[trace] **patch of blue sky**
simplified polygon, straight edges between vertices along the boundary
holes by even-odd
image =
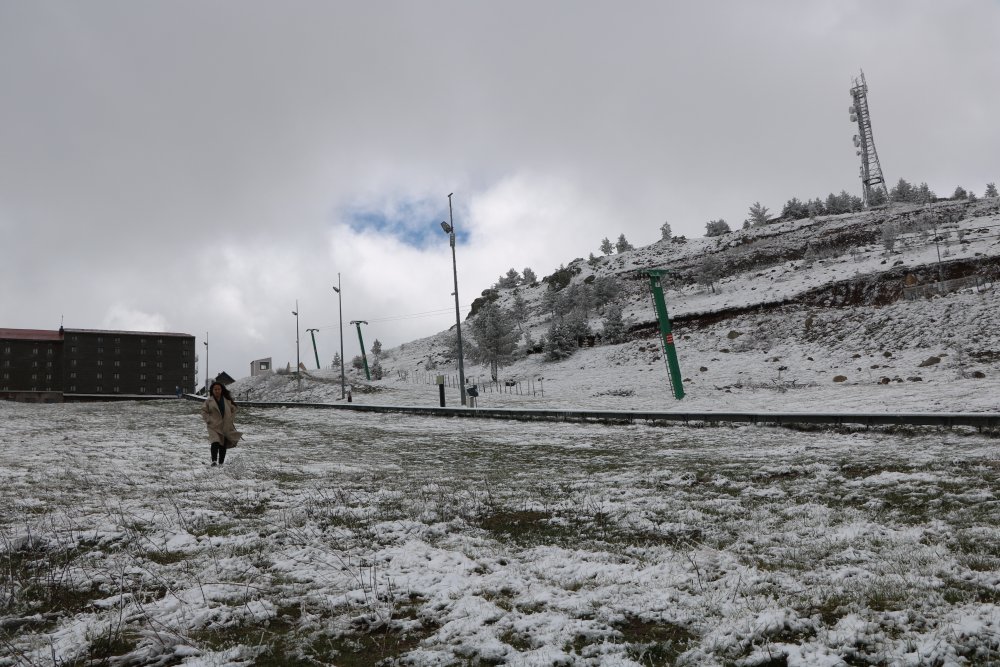
[[[439,204],[430,205],[427,201],[398,202],[381,208],[356,206],[346,210],[343,217],[352,230],[361,233],[374,233],[393,237],[405,244],[419,248],[423,248],[439,242],[446,242],[446,235],[441,226],[441,221],[449,221],[448,208],[441,209]],[[468,240],[469,232],[456,222],[457,236],[457,243],[462,244]]]

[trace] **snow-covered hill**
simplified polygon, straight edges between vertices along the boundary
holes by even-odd
[[[543,304],[545,293],[568,277],[565,290],[611,276],[622,289],[620,298],[630,333],[626,343],[581,348],[566,360],[548,361],[544,353],[524,354],[500,371],[498,383],[490,383],[489,369],[466,362],[465,376],[481,388],[481,406],[568,407],[620,409],[751,410],[978,411],[997,410],[1000,385],[1000,301],[993,281],[1000,270],[1000,199],[940,203],[925,206],[905,205],[886,210],[781,222],[706,239],[672,239],[591,261],[576,259],[533,286],[517,287],[530,312],[524,327],[535,342],[547,334],[553,317]],[[447,375],[450,405],[458,402],[453,329],[382,352],[383,379],[367,382],[360,371],[348,370],[354,401],[389,404],[437,404],[436,375]],[[342,395],[338,371],[311,371],[300,380],[282,375],[243,379],[232,387],[237,396],[265,400],[335,401]],[[645,268],[669,268],[675,277],[665,286],[687,396],[679,403],[671,397]],[[903,299],[904,284],[932,284],[940,278],[979,280],[977,284],[931,298]],[[722,272],[711,288],[694,279],[708,256],[716,257]],[[483,295],[507,310],[513,306],[515,289],[484,290]],[[882,238],[886,227],[900,230],[891,253]],[[592,310],[588,324],[596,333],[602,331],[602,314]]]

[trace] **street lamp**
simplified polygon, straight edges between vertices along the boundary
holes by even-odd
[[[337,293],[338,297],[339,325],[340,327],[340,352],[342,400],[346,397],[345,384],[345,371],[344,360],[343,337],[342,314],[342,297],[340,285],[340,274],[338,271],[338,286],[334,286],[333,290]]]
[[[205,350],[205,389],[207,395],[209,390],[209,386],[208,351],[208,332],[206,332],[206,337],[204,342]]]
[[[296,375],[299,379],[300,358],[299,353],[299,309],[297,299],[296,304],[295,310],[291,312],[296,317],[296,357],[297,361],[296,370]]]
[[[450,223],[442,221],[441,226],[443,230],[449,237],[453,260],[454,290],[456,317],[456,323],[458,346],[458,361],[461,404],[466,407],[467,401],[465,383],[463,355],[463,348],[461,330],[461,323],[457,277],[457,265],[455,253],[456,235],[453,221],[452,204],[452,199],[453,193],[448,194],[449,206],[449,217]]]

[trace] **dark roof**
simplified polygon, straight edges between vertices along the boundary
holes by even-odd
[[[171,336],[194,337],[190,334],[185,333],[167,332],[131,331],[125,330],[109,330],[87,329],[81,329],[65,328],[64,331],[68,333],[104,334],[111,335],[118,334],[123,335]]]
[[[225,385],[231,384],[236,381],[230,375],[223,371],[218,374],[215,378],[216,381],[220,382]]]
[[[0,328],[0,339],[15,340],[59,341],[62,340],[62,334],[57,330],[12,329]]]

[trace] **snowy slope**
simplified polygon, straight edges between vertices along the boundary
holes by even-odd
[[[484,389],[479,405],[627,409],[744,410],[859,411],[997,411],[1000,385],[1000,308],[992,280],[1000,268],[1000,207],[994,199],[971,203],[944,202],[923,207],[905,206],[882,212],[805,219],[734,232],[718,239],[698,239],[680,243],[665,241],[602,259],[594,266],[577,259],[566,267],[581,270],[571,280],[580,285],[591,276],[616,275],[624,287],[625,316],[634,328],[631,341],[580,349],[568,359],[552,363],[542,354],[525,355],[500,371],[500,380],[520,383],[514,390],[491,384],[488,369],[470,364],[465,376]],[[370,382],[349,368],[356,402],[436,405],[435,375],[445,374],[454,385],[458,367],[448,350],[453,330],[384,351],[384,379]],[[688,275],[706,253],[720,256],[725,273],[712,290],[683,277],[668,284],[666,291],[686,393],[682,405],[671,398],[648,285],[640,269],[663,266]],[[340,399],[339,372],[313,370],[299,383],[282,376],[241,380],[233,388],[238,395],[261,400],[331,401]],[[914,301],[900,299],[906,275],[927,283],[937,279],[939,251],[945,278],[972,273],[982,277],[982,287]],[[527,329],[534,341],[546,334],[552,316],[541,305],[546,282],[518,289],[532,307]],[[891,254],[881,242],[881,228],[888,223],[899,224],[903,230]],[[937,242],[916,224],[924,212],[941,219]],[[510,308],[514,290],[499,290],[499,305]],[[591,328],[600,332],[601,315],[592,313]]]

